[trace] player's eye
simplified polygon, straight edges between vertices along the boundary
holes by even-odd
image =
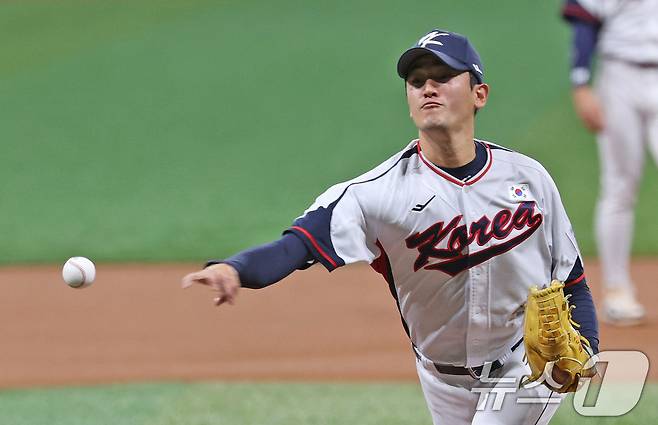
[[[416,78],[412,78],[414,79],[409,80],[409,84],[416,88],[420,88],[421,87],[424,85],[424,81],[422,79]]]
[[[430,76],[430,78],[438,83],[446,83],[456,76],[458,75],[458,73],[450,72],[445,73],[441,72],[443,73],[438,73],[432,76]]]
[[[420,88],[425,84],[426,78],[414,77],[412,77],[407,80],[407,81],[409,84],[416,88]]]
[[[453,78],[460,74],[457,72],[437,72],[432,75],[426,76],[412,76],[408,78],[407,82],[411,85],[416,88],[420,88],[424,86],[427,80],[430,79],[435,82],[441,84],[447,83]]]

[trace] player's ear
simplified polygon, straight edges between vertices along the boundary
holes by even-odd
[[[404,82],[405,94],[405,98],[409,107],[409,117],[413,119],[412,111],[411,110],[411,106],[409,103],[408,90],[406,78]]]
[[[488,84],[478,84],[473,87],[474,105],[476,109],[480,109],[485,106],[487,101],[489,92],[489,88]]]

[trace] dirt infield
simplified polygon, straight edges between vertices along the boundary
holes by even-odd
[[[59,266],[18,267],[0,268],[0,280],[3,290],[0,312],[0,387],[44,386],[163,379],[190,379],[401,380],[416,379],[412,355],[393,300],[383,279],[367,266],[353,266],[329,274],[317,265],[307,271],[295,273],[283,282],[261,291],[242,290],[237,305],[216,309],[212,305],[210,292],[203,288],[179,289],[179,278],[197,265],[102,265],[98,267],[98,280],[90,289],[78,290],[68,288],[61,279]],[[624,329],[602,326],[602,348],[643,350],[651,359],[658,358],[658,309],[649,311],[649,323],[641,327]],[[654,305],[658,295],[655,279],[658,274],[658,260],[636,260],[632,268],[646,306]],[[594,260],[586,263],[589,282],[599,282],[599,270]],[[658,372],[653,367],[649,374],[654,381],[658,378]],[[597,297],[598,287],[594,283],[593,292]]]

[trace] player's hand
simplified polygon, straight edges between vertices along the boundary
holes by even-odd
[[[182,282],[182,288],[184,289],[196,284],[206,285],[212,288],[216,293],[214,300],[215,305],[218,306],[226,302],[233,305],[239,289],[241,285],[238,272],[231,266],[227,264],[215,264],[195,273],[191,273],[183,277]]]
[[[573,88],[572,93],[573,101],[576,112],[587,129],[595,133],[600,132],[604,126],[604,121],[602,109],[598,98],[590,86],[586,85],[584,85]]]

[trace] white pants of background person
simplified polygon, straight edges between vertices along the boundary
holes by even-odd
[[[530,368],[524,361],[524,348],[522,344],[513,352],[500,369],[493,371],[490,375],[492,379],[508,378],[508,382],[486,383],[467,375],[453,375],[439,373],[432,362],[421,356],[416,363],[420,382],[434,424],[464,425],[468,424],[481,425],[489,424],[496,425],[538,425],[547,424],[558,408],[564,396],[552,391],[542,384],[533,383],[525,388],[518,389],[521,379],[530,374]],[[495,408],[497,401],[502,403],[499,410]],[[486,403],[483,402],[486,394]]]
[[[629,265],[634,223],[634,208],[648,150],[658,164],[658,66],[636,65],[617,60],[601,58],[596,86],[604,116],[604,130],[598,135],[601,175],[600,194],[596,210],[596,234],[606,296],[604,303],[603,319],[612,322],[627,320],[631,323],[644,317],[644,309],[636,300],[635,290],[630,273]]]

